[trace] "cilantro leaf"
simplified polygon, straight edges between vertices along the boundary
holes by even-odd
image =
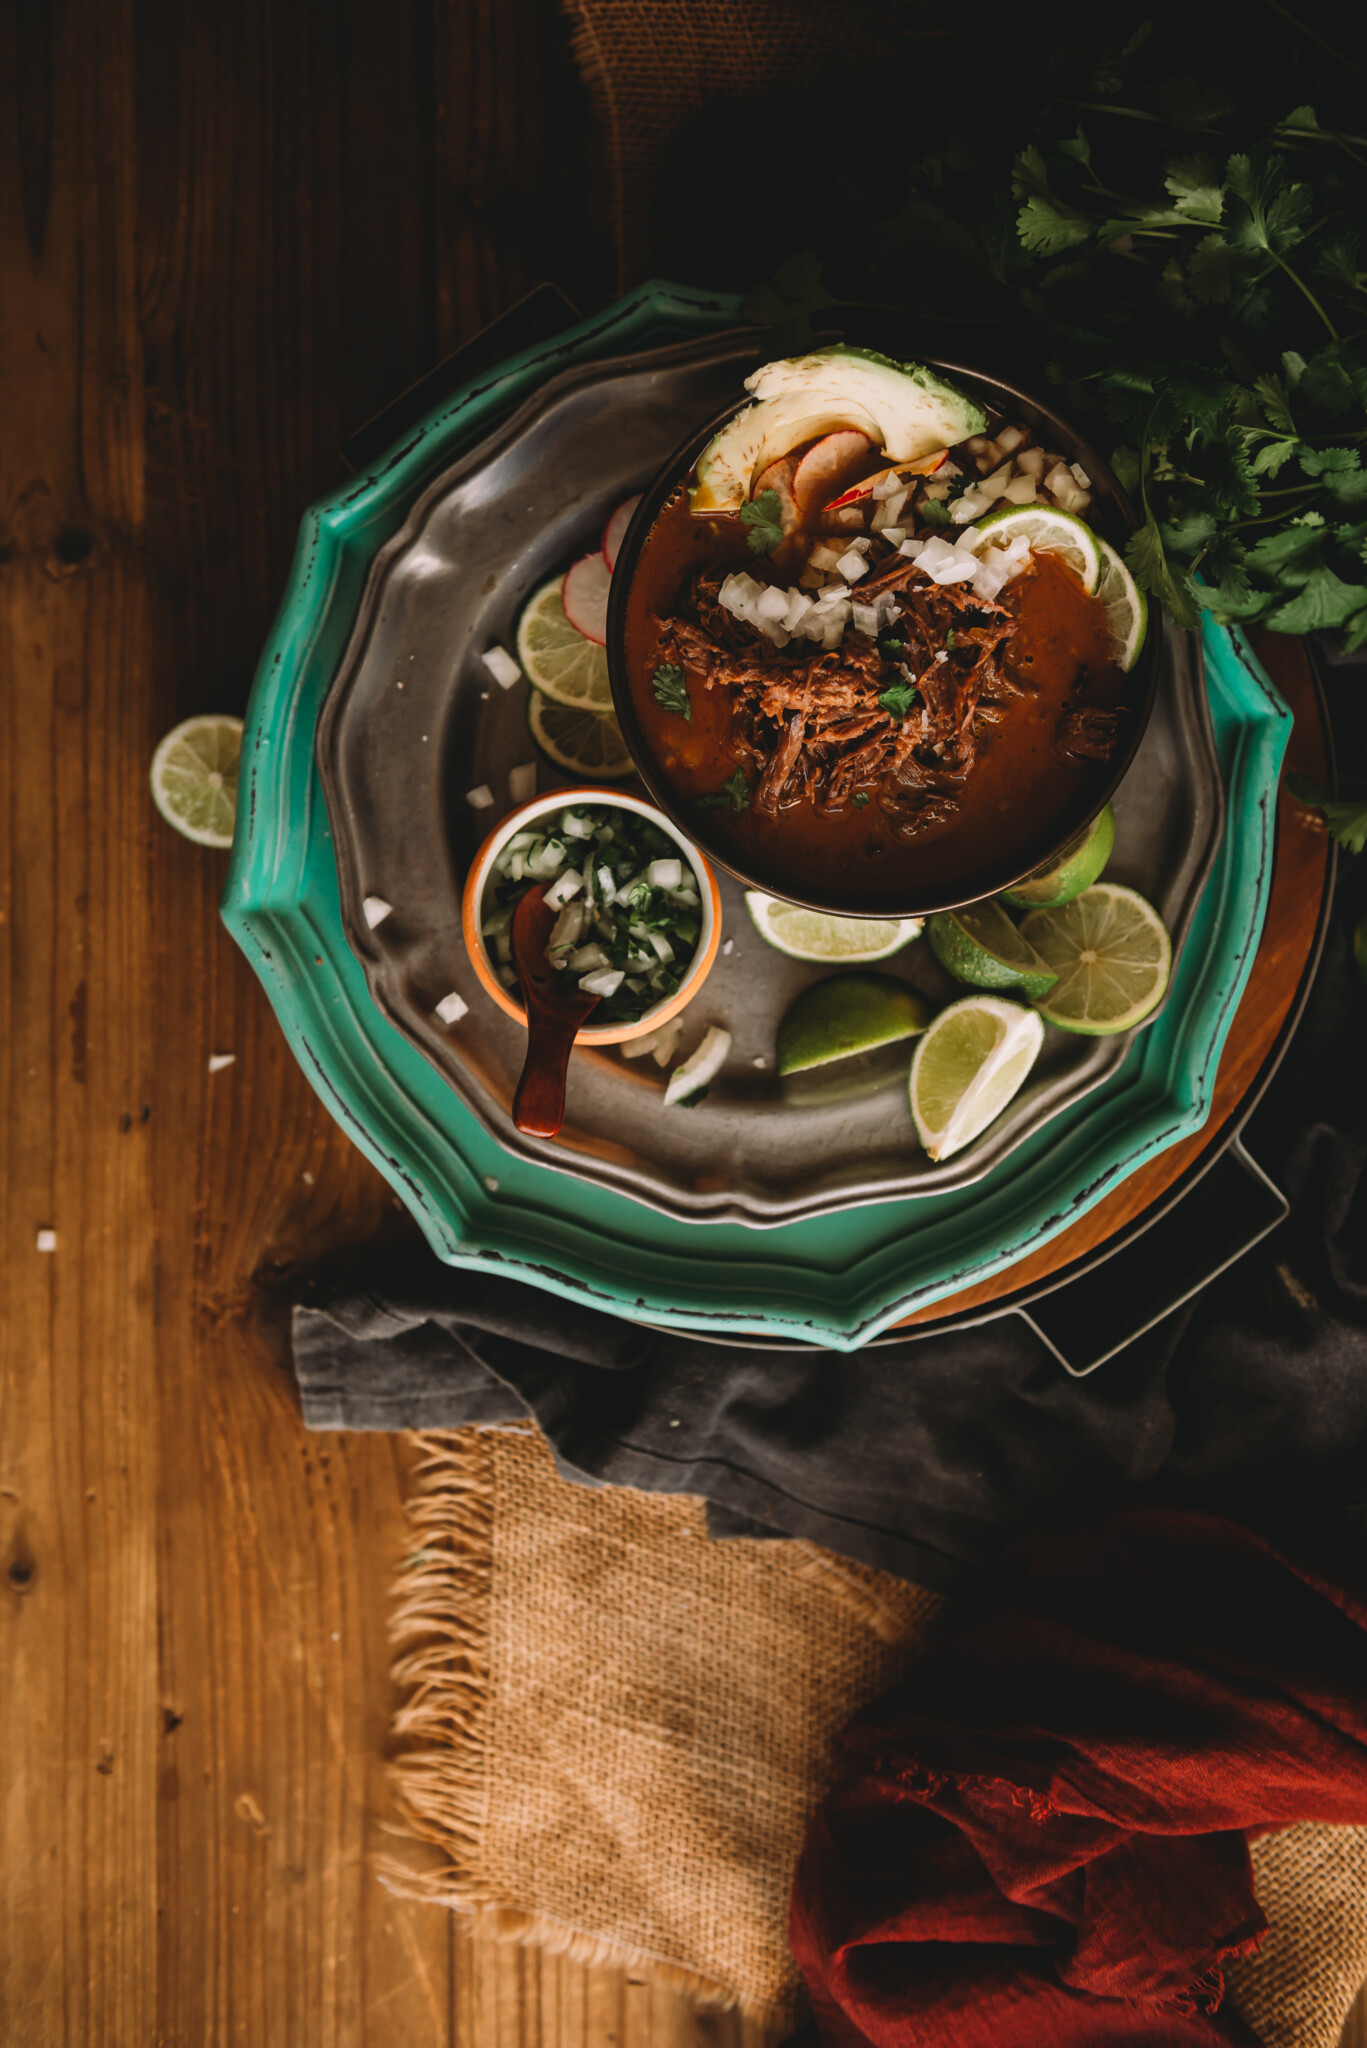
[[[1360,466],[1357,451],[1344,447],[1316,451],[1307,449],[1302,457],[1301,466],[1311,476],[1326,476],[1330,474],[1357,470]]]
[[[853,795],[851,800],[853,805],[860,808],[866,807],[870,800],[868,792],[864,791],[857,791]]]
[[[1275,375],[1261,375],[1255,379],[1253,388],[1261,404],[1262,410],[1269,424],[1283,434],[1294,435],[1296,430],[1285,387]]]
[[[1289,775],[1286,786],[1296,800],[1308,807],[1320,811],[1331,834],[1346,851],[1357,854],[1367,850],[1367,799],[1348,800],[1332,799],[1322,787],[1311,779],[1298,775]]]
[[[751,798],[749,785],[743,768],[738,767],[720,791],[694,798],[694,807],[700,809],[725,808],[729,805],[733,817],[738,817],[750,806]]]
[[[927,498],[919,508],[919,515],[926,522],[932,525],[941,526],[948,524],[951,516],[948,501]]]
[[[1350,585],[1342,581],[1328,566],[1322,564],[1312,570],[1297,595],[1266,615],[1266,623],[1275,630],[1302,635],[1313,631],[1339,628],[1367,604],[1367,584]]]
[[[1287,184],[1285,159],[1271,154],[1255,164],[1246,154],[1231,155],[1225,170],[1231,196],[1226,233],[1231,247],[1237,250],[1260,250],[1281,258],[1303,239],[1305,225],[1313,209],[1314,197],[1308,184]]]
[[[1041,254],[1055,254],[1077,246],[1091,239],[1093,228],[1089,221],[1069,211],[1065,213],[1054,200],[1036,194],[1022,207],[1017,217],[1018,238],[1024,247]]]
[[[1303,105],[1294,109],[1278,124],[1280,127],[1301,130],[1317,130],[1318,124],[1314,108],[1308,105]]]
[[[752,552],[759,554],[772,553],[782,542],[784,535],[781,516],[781,502],[777,490],[770,488],[760,493],[757,499],[742,506],[740,514],[741,523],[749,529],[748,544]]]
[[[1193,555],[1214,537],[1216,529],[1215,517],[1207,510],[1191,508],[1182,512],[1174,519],[1164,522],[1161,528],[1162,537],[1165,547],[1180,555]]]
[[[1271,576],[1293,588],[1302,586],[1322,556],[1324,541],[1323,529],[1295,524],[1263,537],[1249,550],[1248,563],[1257,572]]]
[[[1269,441],[1253,456],[1251,465],[1253,474],[1257,476],[1265,475],[1276,477],[1288,459],[1301,450],[1302,445],[1295,436],[1288,438]]]
[[[889,712],[897,721],[905,718],[918,694],[914,685],[903,682],[894,685],[880,695],[877,700],[880,706]]]
[[[691,704],[684,669],[674,664],[662,664],[655,669],[652,681],[652,696],[665,709],[691,722]]]
[[[1131,536],[1125,551],[1126,561],[1138,584],[1165,605],[1177,625],[1193,630],[1199,623],[1199,613],[1192,597],[1187,577],[1181,572],[1175,572],[1168,560],[1157,524],[1150,512],[1144,525]]]
[[[1215,225],[1220,221],[1224,203],[1224,190],[1215,161],[1205,154],[1170,162],[1164,182],[1178,212],[1192,221]]]

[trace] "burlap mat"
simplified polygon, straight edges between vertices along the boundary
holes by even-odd
[[[441,1847],[442,1867],[424,1878],[390,1869],[389,1882],[472,1914],[483,1931],[649,1972],[703,1997],[778,2022],[787,2016],[799,1980],[784,1938],[788,1892],[806,1821],[822,1789],[831,1740],[857,1707],[890,1684],[941,1605],[938,1596],[795,1541],[709,1541],[701,1502],[616,1488],[596,1490],[560,1481],[539,1433],[473,1429],[423,1441],[425,1459],[411,1512],[417,1543],[400,1579],[397,1614],[401,1802],[413,1830]]]
[[[886,70],[890,54],[904,42],[953,33],[953,11],[908,6],[905,0],[561,0],[571,26],[574,55],[591,94],[603,135],[621,287],[644,275],[648,266],[650,204],[674,143],[706,105],[806,93],[843,82],[863,85]]]
[[[399,1800],[406,1826],[439,1851],[438,1867],[423,1875],[392,1862],[387,1882],[470,1915],[483,1933],[650,1974],[698,1996],[782,2025],[790,2015],[798,1982],[784,1936],[790,1878],[808,1817],[824,1786],[832,1738],[858,1706],[894,1682],[942,1607],[938,1596],[800,1542],[708,1540],[700,1501],[563,1482],[535,1430],[471,1430],[418,1439],[424,1455],[410,1514],[416,1544],[399,1577],[395,1615]],[[1335,2048],[1367,1964],[1367,1829],[1301,1825],[1253,1844],[1258,1895],[1272,1926],[1258,1955],[1230,1971],[1230,1996],[1270,2048]]]

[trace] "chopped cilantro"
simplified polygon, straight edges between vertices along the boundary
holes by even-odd
[[[856,791],[852,798],[852,802],[855,807],[865,807],[869,802],[869,794],[865,791]]]
[[[695,808],[704,809],[724,808],[729,804],[733,817],[739,817],[750,805],[750,788],[743,769],[738,767],[720,791],[709,793],[694,800]]]
[[[740,515],[742,524],[749,528],[748,544],[753,553],[760,554],[772,553],[781,543],[784,537],[781,516],[781,503],[778,492],[772,488],[762,492],[756,500],[743,506]]]
[[[934,526],[943,526],[950,522],[950,510],[947,501],[927,498],[919,508],[921,519]]]
[[[1367,850],[1367,799],[1361,798],[1354,800],[1332,799],[1324,789],[1311,779],[1298,775],[1291,775],[1287,779],[1291,794],[1302,804],[1320,811],[1330,833],[1348,853],[1359,854]]]
[[[946,651],[952,651],[956,643],[956,634],[954,629],[950,628],[947,633],[945,643]]]
[[[666,710],[691,722],[691,703],[683,668],[672,664],[662,664],[655,669],[652,684],[652,696]]]
[[[917,696],[917,690],[913,684],[902,682],[894,685],[880,695],[877,701],[881,707],[888,711],[893,717],[900,720],[906,716]]]
[[[885,634],[879,638],[878,643],[880,650],[885,656],[890,658],[902,655],[906,649],[906,641],[898,636]]]

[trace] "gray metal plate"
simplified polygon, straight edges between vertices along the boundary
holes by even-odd
[[[753,337],[739,333],[568,371],[439,479],[375,560],[344,659],[319,722],[317,753],[336,848],[344,927],[381,1011],[422,1051],[498,1141],[512,1151],[634,1197],[678,1219],[775,1225],[860,1204],[941,1192],[979,1180],[1054,1115],[1101,1085],[1123,1062],[1129,1036],[1095,1040],[1051,1030],[1030,1081],[1004,1115],[967,1150],[938,1166],[917,1145],[906,1096],[906,1046],[781,1081],[772,1072],[776,1024],[797,993],[826,970],[786,960],[757,938],[737,883],[722,874],[725,949],[686,1018],[685,1048],[712,1022],[733,1032],[731,1060],[702,1105],[664,1111],[664,1076],[649,1058],[628,1063],[617,1050],[578,1049],[571,1064],[565,1128],[554,1142],[524,1138],[509,1117],[526,1035],[485,996],[465,956],[458,917],[464,868],[506,803],[508,771],[536,756],[525,726],[526,685],[500,690],[478,657],[493,641],[512,647],[519,610],[529,593],[593,543],[613,505],[645,484],[691,430],[722,406],[757,358]],[[1107,878],[1134,885],[1159,907],[1179,950],[1220,839],[1224,803],[1195,642],[1168,630],[1149,730],[1115,800],[1118,838]],[[962,993],[918,942],[881,967],[942,1003]],[[442,1026],[433,1006],[453,989],[471,1006],[457,1027]],[[366,927],[360,906],[373,893],[396,907],[374,933]],[[484,782],[501,808],[475,813],[464,792]],[[539,789],[569,783],[542,761]]]

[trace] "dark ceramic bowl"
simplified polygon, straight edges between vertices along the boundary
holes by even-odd
[[[645,742],[630,694],[625,651],[627,601],[634,572],[653,525],[675,486],[689,478],[700,452],[745,400],[744,391],[677,450],[645,490],[622,545],[612,580],[607,623],[607,654],[615,712],[641,779],[662,811],[718,864],[750,887],[824,912],[885,917],[925,916],[999,894],[1049,862],[1079,835],[1112,797],[1128,770],[1147,726],[1157,688],[1160,635],[1152,625],[1130,678],[1129,704],[1121,744],[1106,770],[1082,794],[1076,807],[1048,833],[1022,842],[1017,854],[994,865],[973,862],[971,846],[964,846],[962,867],[896,899],[884,893],[862,902],[847,894],[826,899],[798,892],[782,870],[743,865],[733,844],[699,810],[684,801],[665,778]],[[1000,381],[954,364],[932,361],[928,365],[974,395],[987,411],[989,434],[1015,422],[1030,425],[1039,441],[1083,466],[1092,481],[1093,501],[1086,522],[1121,551],[1137,522],[1124,492],[1100,454],[1065,422],[1035,398]]]

